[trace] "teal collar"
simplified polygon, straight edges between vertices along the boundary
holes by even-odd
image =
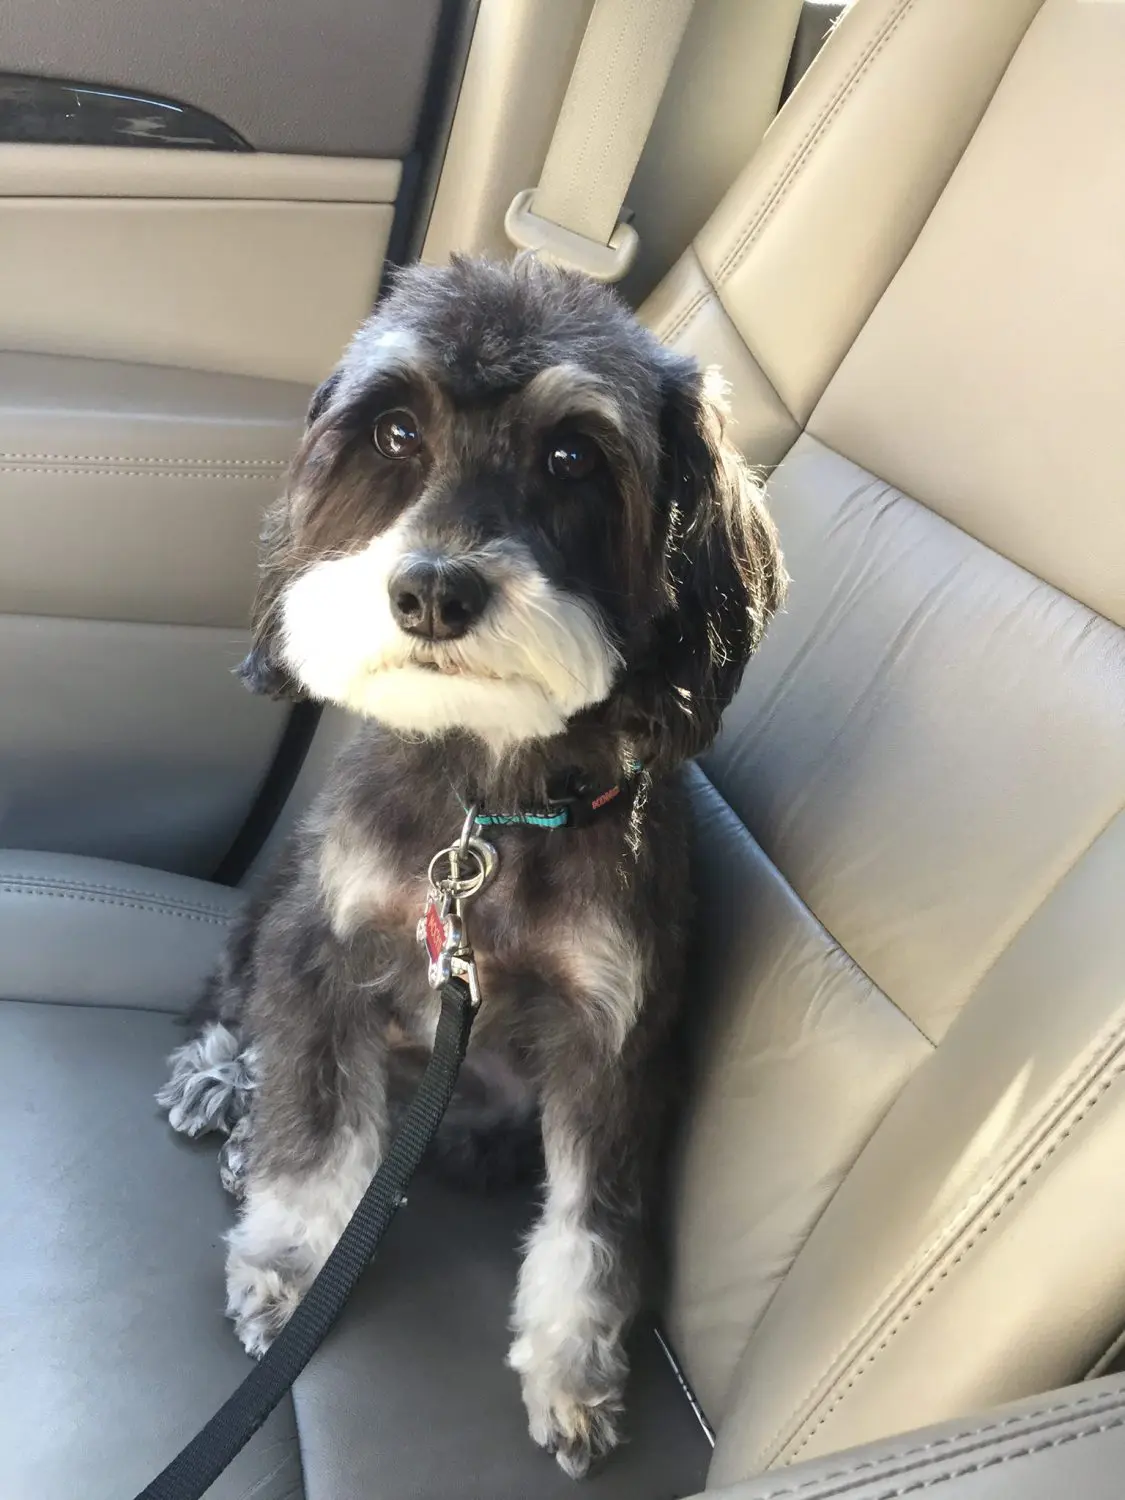
[[[619,805],[623,798],[630,802],[635,794],[638,774],[643,770],[640,762],[633,761],[626,779],[594,795],[571,780],[574,790],[565,790],[556,797],[551,797],[544,808],[508,813],[477,812],[476,824],[485,827],[527,826],[548,829],[579,828],[589,826],[601,812]]]

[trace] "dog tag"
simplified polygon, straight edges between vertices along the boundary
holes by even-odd
[[[432,893],[427,902],[425,913],[421,924],[419,936],[427,951],[431,967],[437,964],[447,945],[447,928],[440,912],[436,893]]]
[[[428,981],[431,988],[438,989],[451,977],[463,978],[468,983],[474,1009],[479,1008],[481,1000],[477,970],[474,955],[468,940],[460,910],[460,901],[431,890],[423,917],[419,920],[417,934],[419,944],[425,948],[428,960]]]
[[[449,974],[448,957],[464,945],[464,931],[452,894],[430,887],[424,913],[417,926],[417,941],[425,949],[429,963],[431,986],[439,986]]]

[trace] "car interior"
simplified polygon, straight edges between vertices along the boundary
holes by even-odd
[[[732,438],[764,476],[792,584],[712,748],[690,771],[698,911],[682,1037],[691,1079],[666,1165],[660,1293],[632,1330],[627,1443],[580,1484],[592,1498],[890,1499],[933,1488],[955,1500],[1120,1495],[1125,1460],[1125,447],[1125,2],[1110,0],[696,0],[624,198],[640,248],[617,289],[656,334],[730,382]],[[172,1135],[152,1099],[230,924],[309,803],[352,723],[344,712],[250,696],[231,673],[246,651],[260,519],[282,484],[311,396],[399,264],[516,253],[504,225],[512,199],[539,184],[587,28],[630,0],[241,0],[240,5],[11,0],[0,13],[0,1373],[0,1497],[7,1500],[130,1500],[192,1435],[251,1367],[223,1315],[222,1236],[232,1220],[210,1143]],[[503,1364],[517,1255],[535,1197],[460,1193],[420,1176],[341,1321],[269,1420],[208,1492],[218,1500],[550,1500],[575,1486],[528,1438],[516,1377]],[[620,61],[622,109],[638,68]]]

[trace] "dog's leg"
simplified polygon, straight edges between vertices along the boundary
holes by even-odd
[[[369,1021],[363,1025],[295,1028],[263,1048],[261,1081],[254,1100],[239,1220],[227,1238],[227,1312],[246,1351],[260,1357],[284,1326],[333,1249],[381,1159],[387,1131],[385,1087],[386,1058],[382,1037]]]
[[[227,1279],[227,1312],[246,1351],[258,1358],[263,1354],[291,1316],[337,1242],[378,1165],[383,1142],[374,1121],[368,1129],[342,1132],[317,1166],[301,1172],[276,1176],[251,1173],[244,1189],[241,1219],[228,1236]]]
[[[220,1181],[224,1190],[240,1201],[244,1195],[246,1175],[249,1162],[249,1149],[251,1126],[251,1117],[248,1111],[235,1125],[220,1149],[219,1156]]]
[[[193,1038],[176,1049],[168,1060],[171,1075],[156,1095],[156,1103],[167,1112],[171,1128],[193,1138],[212,1132],[230,1135],[248,1115],[255,1078],[254,1050],[245,1046],[242,1033],[243,1006],[252,970],[252,951],[263,906],[264,894],[252,900],[232,929],[218,964],[187,1018],[199,1028]]]
[[[593,1460],[616,1446],[627,1364],[621,1339],[637,1302],[636,1244],[640,1226],[642,1141],[636,1139],[637,1115],[630,1102],[635,1088],[619,1056],[579,1059],[563,1052],[547,1076],[543,1092],[543,1133],[547,1170],[547,1194],[541,1216],[529,1238],[515,1298],[510,1366],[520,1374],[532,1439],[555,1454],[566,1474],[581,1478]]]

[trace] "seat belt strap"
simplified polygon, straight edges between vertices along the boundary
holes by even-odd
[[[634,261],[640,241],[634,228],[622,219],[623,204],[667,81],[695,0],[595,0],[537,188],[517,193],[505,217],[505,230],[514,244],[540,253],[602,281],[613,282],[624,276]]]

